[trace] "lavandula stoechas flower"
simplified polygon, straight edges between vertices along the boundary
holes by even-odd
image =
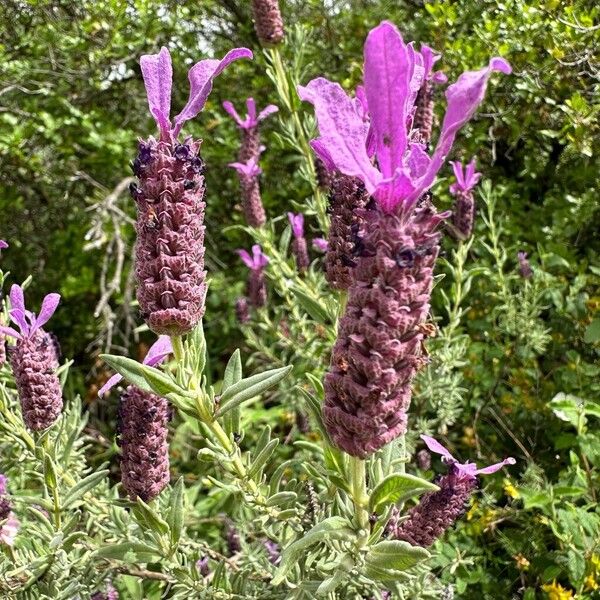
[[[211,572],[209,564],[209,558],[207,555],[196,561],[196,567],[198,571],[202,577],[207,577]]]
[[[295,257],[297,267],[299,272],[305,271],[308,267],[310,263],[306,239],[304,236],[304,215],[301,213],[295,214],[289,211],[287,214],[291,227],[293,235],[292,246],[292,251]]]
[[[12,547],[20,526],[20,523],[12,511],[12,506],[10,500],[7,496],[7,485],[8,479],[4,474],[0,474],[0,544],[4,544]]]
[[[121,450],[121,478],[123,487],[132,501],[138,497],[147,502],[156,497],[169,482],[168,422],[170,417],[170,408],[167,400],[155,394],[140,389],[133,385],[129,385],[121,396],[119,408],[119,443]],[[160,336],[158,340],[152,345],[142,363],[153,367],[164,361],[173,350],[168,336]],[[122,376],[117,374],[111,377],[99,391],[100,397],[106,393],[121,380]]]
[[[11,306],[9,313],[11,321],[18,327],[19,331],[9,327],[0,326],[0,333],[16,339],[16,344],[9,348],[9,359],[15,378],[21,405],[23,419],[27,428],[33,431],[39,431],[50,427],[59,416],[63,406],[61,386],[56,371],[59,365],[55,339],[42,328],[53,315],[60,300],[60,294],[52,293],[45,296],[38,316],[25,308],[23,289],[19,285],[13,285],[9,295]]]
[[[252,9],[254,20],[255,30],[260,41],[263,46],[271,46],[276,45],[282,42],[284,38],[284,28],[278,0],[252,0]]]
[[[433,268],[439,249],[438,225],[448,214],[437,214],[431,203],[417,203],[431,187],[450,150],[459,129],[471,118],[484,96],[488,79],[493,71],[510,72],[510,65],[501,58],[493,58],[485,69],[464,73],[446,90],[447,108],[436,148],[430,156],[422,143],[413,139],[411,127],[417,93],[426,76],[426,57],[405,42],[393,24],[384,22],[369,33],[365,46],[364,91],[370,122],[361,117],[355,104],[338,84],[319,77],[298,90],[301,98],[314,104],[320,137],[311,143],[318,156],[345,175],[359,178],[374,201],[373,211],[366,209],[344,315],[341,319],[330,368],[325,379],[324,422],[334,443],[351,455],[363,458],[405,432],[413,378],[424,361],[422,348],[433,280]],[[374,154],[377,168],[371,158]]]
[[[258,228],[265,224],[266,220],[266,214],[261,199],[259,181],[259,175],[263,172],[258,165],[258,158],[251,158],[244,163],[238,162],[230,163],[228,166],[235,168],[238,174],[242,191],[242,208],[246,222],[252,227]],[[260,150],[264,150],[264,145]]]
[[[258,160],[260,153],[259,123],[270,115],[278,111],[278,107],[274,105],[269,105],[257,114],[256,104],[254,99],[250,97],[246,100],[247,110],[248,111],[245,119],[241,118],[230,101],[224,101],[223,106],[227,113],[231,116],[242,131],[242,142],[238,156],[238,162],[244,163],[253,158]]]
[[[96,592],[91,596],[91,600],[119,600],[119,594],[117,590],[109,583],[105,586],[105,592],[100,591]]]
[[[250,314],[249,310],[248,299],[244,296],[237,298],[235,305],[235,309],[236,317],[239,323],[242,324],[248,323],[250,320]]]
[[[531,279],[533,276],[533,271],[529,262],[527,253],[523,251],[519,251],[517,255],[518,260],[519,264],[519,271],[521,276],[525,279]]]
[[[244,263],[250,270],[247,286],[247,294],[250,304],[256,308],[266,305],[267,293],[264,273],[264,269],[269,261],[268,257],[262,252],[260,245],[252,245],[252,256],[244,249],[235,250]]]
[[[466,240],[472,235],[475,215],[475,202],[473,190],[481,178],[481,173],[475,171],[475,157],[468,164],[464,170],[462,164],[454,161],[449,161],[451,162],[456,180],[449,188],[451,194],[455,197],[449,230],[453,236],[462,241]]]
[[[242,547],[241,540],[239,533],[233,522],[228,519],[225,524],[226,534],[226,539],[227,549],[230,557],[234,555],[241,551]]]
[[[328,242],[326,239],[322,238],[315,238],[312,240],[312,244],[313,248],[319,251],[324,253],[327,252],[328,248]]]
[[[443,461],[449,465],[449,473],[440,478],[437,484],[440,488],[438,491],[427,493],[416,506],[409,511],[407,519],[397,524],[392,524],[388,528],[389,537],[406,541],[413,545],[427,547],[434,543],[445,531],[451,527],[464,512],[466,505],[477,485],[477,476],[494,473],[504,466],[515,464],[515,459],[510,457],[501,462],[478,470],[476,464],[468,462],[463,464],[459,463],[450,453],[447,449],[434,439],[428,436],[421,436],[431,452],[443,455]]]
[[[197,115],[202,109],[212,88],[213,79],[236,59],[253,57],[251,51],[243,48],[230,51],[222,60],[210,59],[199,61],[189,70],[190,92],[187,104],[171,123],[170,116],[172,77],[171,59],[167,49],[163,47],[158,54],[141,56],[140,63],[150,110],[159,127],[160,134],[158,140],[153,137],[139,143],[139,154],[131,166],[139,181],[139,185],[132,184],[131,191],[138,208],[135,271],[138,285],[137,296],[143,316],[150,329],[159,334],[181,335],[192,330],[203,316],[206,290],[204,263],[204,179],[202,175],[203,163],[199,155],[200,141],[188,137],[180,142],[179,135],[183,124]]]

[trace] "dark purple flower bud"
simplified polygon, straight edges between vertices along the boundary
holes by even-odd
[[[332,178],[330,189],[330,226],[327,243],[327,251],[325,259],[325,271],[327,280],[333,289],[348,289],[352,281],[352,270],[355,264],[354,257],[355,248],[360,247],[360,231],[363,221],[361,209],[365,209],[368,199],[368,195],[363,184],[359,179],[336,173]]]
[[[247,286],[247,294],[250,304],[254,307],[261,307],[266,304],[267,294],[264,272],[264,269],[269,261],[268,257],[263,254],[259,245],[252,246],[252,257],[246,250],[240,249],[236,251],[244,263],[250,270]]]
[[[288,218],[290,222],[294,238],[292,242],[292,251],[295,257],[297,266],[299,273],[304,271],[309,267],[310,262],[306,240],[304,236],[304,216],[302,213],[296,214],[288,212]]]
[[[252,0],[252,9],[256,33],[262,45],[267,46],[277,45],[283,41],[284,37],[284,28],[278,0]]]
[[[526,252],[520,251],[522,252],[518,252],[519,271],[521,276],[525,279],[531,279],[533,276],[533,271],[528,260]]]
[[[154,332],[169,335],[180,335],[191,331],[203,316],[206,291],[204,263],[204,180],[197,170],[199,143],[189,139],[184,145],[150,139],[144,146],[144,157],[150,148],[150,157],[147,161],[147,168],[139,173],[140,180],[137,195],[138,216],[136,226],[137,235],[135,272],[138,284],[137,295],[141,310],[147,324]]]
[[[250,316],[248,300],[246,297],[239,297],[236,301],[235,307],[236,317],[239,324],[244,324],[250,321]]]
[[[230,556],[236,554],[241,551],[242,548],[240,535],[235,527],[232,522],[228,521],[226,523],[226,542],[228,551]]]
[[[281,560],[280,551],[279,545],[277,543],[270,540],[264,540],[263,544],[266,551],[269,562],[273,564],[273,565],[277,565]]]
[[[424,326],[428,317],[434,265],[439,249],[440,234],[435,230],[446,214],[437,214],[431,207],[417,207],[409,214],[391,214],[378,211],[362,211],[365,219],[362,253],[357,257],[345,312],[339,324],[338,338],[333,350],[331,365],[325,379],[324,421],[333,442],[349,454],[362,458],[374,452],[406,431],[407,413],[411,398],[411,385],[416,372],[425,362],[422,346],[428,329]]]
[[[451,161],[456,179],[455,183],[450,186],[450,191],[455,197],[451,222],[448,227],[449,230],[455,238],[463,241],[469,238],[473,232],[475,213],[475,201],[473,193],[473,189],[480,179],[481,173],[475,172],[475,158],[473,158],[464,171],[461,163]]]
[[[266,221],[266,216],[260,193],[259,176],[262,171],[258,166],[257,158],[252,158],[244,163],[238,162],[229,164],[229,166],[235,168],[238,174],[242,191],[242,209],[247,223],[252,227],[261,227]]]
[[[208,556],[204,556],[196,562],[196,567],[201,576],[206,577],[210,574],[211,570],[210,569]]]
[[[417,452],[416,458],[417,464],[419,469],[424,470],[429,470],[431,466],[431,455],[426,449],[422,449]]]
[[[168,402],[159,396],[141,390],[133,386],[129,386],[121,398],[119,409],[119,424],[121,455],[121,475],[123,487],[132,501],[138,497],[147,502],[155,498],[169,482],[168,425],[170,414]]]
[[[416,107],[413,122],[413,130],[418,131],[418,137],[420,142],[424,144],[429,144],[432,134],[434,115],[434,90],[431,81],[425,80],[418,92],[415,105]]]
[[[314,164],[316,176],[317,183],[319,187],[323,190],[328,191],[331,185],[332,181],[333,173],[329,169],[322,159],[316,156],[314,160]]]
[[[4,496],[0,496],[0,521],[7,519],[12,509],[12,505],[8,497]]]

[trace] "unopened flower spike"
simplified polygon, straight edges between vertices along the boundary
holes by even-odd
[[[244,48],[237,48],[227,53],[223,59],[206,59],[195,64],[189,71],[190,92],[188,102],[180,113],[171,120],[171,94],[173,73],[169,51],[163,47],[158,54],[141,56],[140,63],[150,109],[159,129],[159,139],[150,138],[139,143],[139,154],[131,165],[140,185],[132,184],[130,191],[137,205],[135,272],[138,285],[137,295],[142,315],[151,330],[158,334],[182,335],[192,330],[204,315],[206,288],[204,262],[204,193],[203,162],[200,156],[200,141],[187,137],[181,142],[178,137],[185,122],[193,118],[202,110],[212,88],[214,78],[235,60],[252,57],[252,52]]]
[[[50,427],[59,416],[63,405],[60,382],[56,374],[59,365],[55,342],[52,335],[44,331],[43,327],[53,315],[60,301],[60,295],[55,293],[45,295],[38,315],[26,309],[23,290],[19,285],[12,285],[9,296],[11,308],[8,314],[15,327],[0,326],[0,333],[16,340],[15,345],[9,348],[9,361],[15,377],[24,422],[31,431],[38,431]]]
[[[235,169],[238,174],[242,191],[242,208],[246,222],[252,227],[260,227],[266,223],[266,214],[263,206],[260,192],[259,175],[263,172],[258,165],[258,157],[265,149],[264,145],[259,148],[259,155],[250,158],[244,163],[239,162],[229,163],[229,166]]]
[[[473,232],[475,213],[475,202],[473,190],[481,178],[481,173],[475,171],[475,158],[473,158],[464,169],[460,162],[450,161],[455,175],[455,181],[449,188],[450,192],[455,198],[449,230],[458,240],[466,240],[471,236]]]
[[[531,279],[533,276],[533,270],[528,259],[527,252],[521,251],[517,253],[520,275],[525,279]]]
[[[437,483],[440,490],[426,494],[417,505],[410,510],[407,519],[397,524],[394,517],[388,525],[387,530],[390,537],[403,540],[415,545],[426,547],[432,544],[443,535],[446,530],[450,528],[463,513],[468,501],[476,487],[477,476],[491,474],[508,465],[516,464],[515,458],[510,457],[498,463],[482,468],[477,468],[476,464],[471,462],[459,463],[446,448],[430,436],[422,435],[421,438],[431,452],[442,455],[442,460],[449,466],[449,473],[441,478]]]
[[[301,213],[295,214],[289,211],[287,214],[291,227],[294,238],[292,242],[292,251],[295,257],[298,270],[301,272],[305,271],[309,267],[310,262],[306,240],[304,236],[304,215]]]
[[[359,179],[372,199],[359,213],[364,221],[351,225],[354,237],[351,255],[342,259],[348,266],[347,276],[348,298],[345,312],[340,322],[330,368],[325,378],[324,421],[332,440],[349,454],[364,458],[405,432],[413,377],[426,362],[422,349],[433,281],[433,269],[439,250],[439,224],[449,213],[438,214],[426,196],[451,148],[458,131],[473,115],[484,96],[489,76],[495,71],[510,72],[510,65],[501,58],[493,58],[485,69],[463,73],[446,91],[447,108],[436,147],[430,155],[412,128],[416,100],[423,81],[432,72],[434,57],[424,46],[418,53],[411,44],[406,44],[393,23],[384,22],[369,33],[364,48],[364,88],[352,100],[340,85],[319,77],[298,90],[300,97],[314,105],[320,136],[310,144],[324,163],[352,180]]]
[[[254,19],[255,30],[260,41],[263,45],[268,47],[281,43],[284,38],[284,27],[278,0],[252,0],[252,11]]]
[[[254,245],[252,248],[252,255],[242,248],[235,251],[240,257],[244,263],[250,270],[247,286],[247,296],[251,305],[255,307],[265,306],[267,295],[264,273],[264,269],[269,262],[268,258],[262,251],[260,245]]]
[[[119,420],[118,424],[119,438],[118,443],[121,449],[121,479],[123,487],[132,501],[138,497],[147,502],[156,497],[169,482],[170,478],[169,468],[168,423],[171,411],[167,400],[157,395],[140,389],[133,385],[129,385],[121,397],[119,407]],[[173,352],[169,336],[159,336],[157,341],[152,345],[143,361],[144,365],[155,366],[163,362]],[[101,397],[123,379],[120,375],[113,375],[99,391]]]

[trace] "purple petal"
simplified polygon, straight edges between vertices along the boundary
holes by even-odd
[[[366,93],[364,86],[358,85],[355,91],[355,107],[359,115],[363,121],[368,121],[370,117],[369,116],[368,103]]]
[[[421,438],[425,443],[430,451],[441,455],[449,461],[457,462],[456,460],[446,448],[431,436],[421,435]]]
[[[5,249],[9,247],[8,243],[5,241],[0,239],[0,250],[3,249]]]
[[[235,109],[233,105],[230,101],[224,101],[222,105],[225,110],[235,121],[239,127],[243,127],[243,122]]]
[[[293,233],[296,238],[303,237],[304,233],[304,216],[302,213],[296,214],[289,212],[287,214]]]
[[[322,252],[326,252],[328,249],[328,242],[326,239],[322,238],[315,238],[312,240],[312,244],[314,248]]]
[[[149,349],[143,361],[143,364],[151,366],[155,366],[163,362],[173,351],[172,344],[169,336],[165,335],[161,335],[158,339]]]
[[[276,105],[270,104],[272,105],[268,105],[258,114],[257,121],[260,121],[259,122],[263,120],[272,114],[276,113],[279,109]]]
[[[421,144],[411,143],[408,160],[408,164],[410,171],[410,175],[411,179],[416,180],[423,176],[427,169],[431,160],[425,149],[425,145]]]
[[[251,269],[254,269],[254,262],[252,258],[248,252],[246,250],[242,249],[237,249],[235,252],[238,254],[246,266]]]
[[[407,169],[398,169],[392,178],[382,181],[377,187],[373,195],[382,211],[386,213],[391,213],[395,211],[398,206],[403,200],[411,195],[414,189],[414,184]]]
[[[25,306],[23,289],[17,284],[13,284],[10,291],[9,296],[12,309],[16,309],[22,311],[24,314],[26,310]]]
[[[310,141],[310,145],[314,151],[318,158],[320,158],[329,172],[335,171],[336,169],[334,162],[320,138],[315,139]]]
[[[19,328],[23,336],[26,337],[29,335],[30,328],[30,324],[25,313],[20,309],[11,309],[9,312],[9,316],[13,323],[15,323]]]
[[[104,396],[109,390],[120,382],[123,378],[123,376],[119,374],[116,374],[111,377],[108,380],[100,389],[98,392],[98,396]]]
[[[34,325],[31,329],[30,334],[43,326],[52,316],[56,310],[61,298],[60,294],[52,293],[45,296],[38,316],[35,321]]]
[[[0,333],[4,335],[18,339],[22,339],[23,336],[14,329],[10,327],[0,325]]]
[[[499,470],[507,465],[513,465],[517,462],[514,458],[510,457],[499,463],[477,470],[475,474],[484,475],[491,474]]]
[[[0,474],[0,496],[5,495],[7,491],[7,487],[8,479],[5,474]]]
[[[162,47],[158,54],[149,55],[145,55],[140,58],[140,64],[146,90],[150,111],[158,125],[162,136],[167,137],[171,128],[170,119],[170,112],[172,81],[173,74],[170,54],[166,47]]]
[[[250,158],[246,163],[242,163],[238,162],[228,163],[228,166],[234,168],[240,174],[246,177],[255,177],[261,174],[263,172],[257,164],[255,158]]]
[[[407,105],[411,95],[410,84],[414,65],[408,48],[399,32],[392,23],[385,21],[368,34],[364,49],[364,83],[376,148],[376,153],[380,170],[385,178],[389,178],[401,164],[408,140],[407,117],[412,107]]]
[[[249,126],[254,126],[257,124],[257,120],[256,113],[257,115],[256,102],[252,97],[248,97],[246,101],[247,111],[247,116],[246,121]]]
[[[263,253],[260,245],[256,244],[252,246],[254,269],[261,269],[265,267],[269,262],[268,257]]]
[[[463,172],[463,168],[462,164],[458,161],[450,161],[456,181],[456,185],[450,187],[456,187],[457,190],[460,189],[464,190],[466,186],[465,183],[465,178]]]
[[[434,72],[431,79],[432,83],[436,84],[437,85],[445,84],[448,80],[447,76],[444,72],[440,71],[435,71],[437,72]]]
[[[510,67],[504,59],[495,58],[490,61],[489,66],[478,71],[469,71],[462,74],[455,83],[446,89],[447,108],[442,126],[442,130],[433,156],[427,172],[417,186],[408,201],[409,204],[415,202],[434,182],[437,174],[451,148],[458,131],[473,115],[484,97],[488,80],[493,71],[497,70],[505,73],[510,72]]]
[[[367,126],[357,114],[352,101],[338,83],[331,82],[323,78],[313,79],[306,87],[298,86],[298,92],[301,99],[310,102],[314,105],[320,134],[319,141],[320,147],[324,148],[336,168],[346,175],[358,177],[364,182],[369,192],[373,192],[380,177],[379,173],[372,165],[366,152]]]
[[[188,74],[188,78],[190,82],[190,92],[188,102],[181,112],[175,117],[173,133],[174,137],[178,135],[184,122],[193,118],[202,110],[211,91],[213,79],[217,76],[230,64],[236,60],[244,58],[253,59],[253,54],[251,50],[244,48],[237,48],[228,52],[223,59],[209,59],[203,60],[195,64],[190,70]]]

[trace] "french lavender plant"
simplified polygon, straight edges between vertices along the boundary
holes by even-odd
[[[121,479],[123,487],[132,501],[139,497],[146,502],[155,498],[170,481],[169,467],[168,426],[171,410],[167,400],[153,393],[140,389],[134,385],[129,385],[121,396],[119,408],[119,445],[121,449]],[[173,351],[169,336],[161,336],[150,348],[142,363],[151,367],[161,364]],[[115,373],[98,392],[99,396],[103,396],[124,378],[120,375]]]
[[[319,157],[347,176],[359,178],[374,201],[373,210],[366,211],[345,311],[340,322],[330,368],[325,378],[324,422],[332,441],[352,456],[364,458],[405,432],[413,377],[426,360],[422,353],[422,344],[426,333],[434,263],[439,250],[438,224],[449,214],[438,213],[430,203],[421,203],[420,199],[430,189],[452,146],[458,130],[471,118],[484,96],[488,80],[493,71],[510,72],[510,66],[502,58],[493,58],[485,69],[463,73],[446,91],[447,108],[436,147],[430,157],[423,142],[413,139],[412,129],[416,98],[423,82],[430,76],[432,61],[405,42],[393,23],[384,22],[369,33],[364,50],[364,88],[370,120],[370,125],[359,115],[353,102],[339,84],[318,78],[298,90],[301,98],[314,104],[320,137],[311,144]],[[378,167],[371,162],[369,149],[374,151]]]
[[[451,161],[456,181],[449,188],[450,192],[455,198],[452,210],[452,215],[449,230],[456,239],[463,241],[469,238],[473,232],[475,213],[475,202],[473,190],[481,178],[481,173],[475,171],[475,158],[473,158],[464,169],[460,162]]]
[[[188,137],[181,141],[179,137],[183,124],[193,118],[202,110],[212,88],[212,82],[231,62],[243,58],[252,58],[252,51],[242,48],[231,50],[222,60],[208,59],[196,63],[189,71],[190,92],[187,104],[171,123],[170,116],[172,77],[172,66],[169,51],[163,47],[158,54],[141,56],[140,63],[151,114],[159,127],[159,139],[152,137],[139,143],[139,153],[132,166],[140,185],[132,184],[131,191],[138,208],[135,271],[138,285],[137,296],[143,316],[150,329],[159,334],[180,335],[192,330],[203,316],[206,290],[204,263],[204,193],[203,162],[199,155],[200,141]]]
[[[468,462],[463,464],[459,463],[446,448],[430,436],[422,435],[421,437],[426,444],[430,451],[441,455],[443,460],[449,467],[449,473],[440,478],[437,483],[440,489],[423,496],[419,503],[409,511],[408,516],[405,520],[398,522],[393,518],[388,523],[387,530],[389,537],[406,541],[413,545],[428,547],[441,537],[445,531],[451,527],[464,512],[468,502],[477,485],[477,476],[491,474],[505,466],[515,464],[515,459],[511,457],[507,458],[499,463],[480,469],[473,463]]]
[[[242,140],[237,160],[241,163],[245,163],[251,159],[259,160],[260,152],[260,146],[259,123],[272,114],[278,111],[278,107],[274,105],[269,105],[257,114],[256,103],[254,99],[250,97],[246,100],[247,110],[247,114],[245,119],[241,118],[230,101],[224,101],[223,106],[226,111],[234,120],[242,132]]]
[[[239,162],[229,163],[229,166],[235,169],[238,174],[242,191],[242,209],[246,221],[249,226],[258,228],[263,226],[266,221],[266,214],[262,202],[259,183],[259,175],[263,172],[258,165],[258,157],[252,157],[243,163]],[[259,154],[265,148],[261,147]]]
[[[296,262],[299,273],[305,271],[308,267],[310,263],[307,244],[304,234],[304,215],[301,213],[295,214],[289,211],[287,214],[293,234],[292,249]]]
[[[276,45],[282,42],[284,38],[284,27],[278,0],[252,0],[252,9],[254,20],[255,30],[260,41],[263,46],[269,46]]]
[[[242,249],[235,250],[250,271],[247,283],[247,296],[251,305],[256,308],[266,305],[267,295],[264,270],[269,261],[268,257],[263,253],[260,245],[252,245],[252,257],[246,250]]]
[[[31,431],[40,431],[48,428],[56,421],[60,414],[63,406],[61,385],[56,372],[59,366],[56,343],[52,335],[42,329],[55,312],[60,300],[60,295],[55,293],[47,294],[43,300],[39,316],[26,309],[23,290],[19,285],[12,285],[9,296],[11,305],[9,313],[11,321],[18,327],[18,331],[12,327],[0,326],[0,333],[15,340],[15,345],[9,347],[9,360],[16,382],[24,422]]]

